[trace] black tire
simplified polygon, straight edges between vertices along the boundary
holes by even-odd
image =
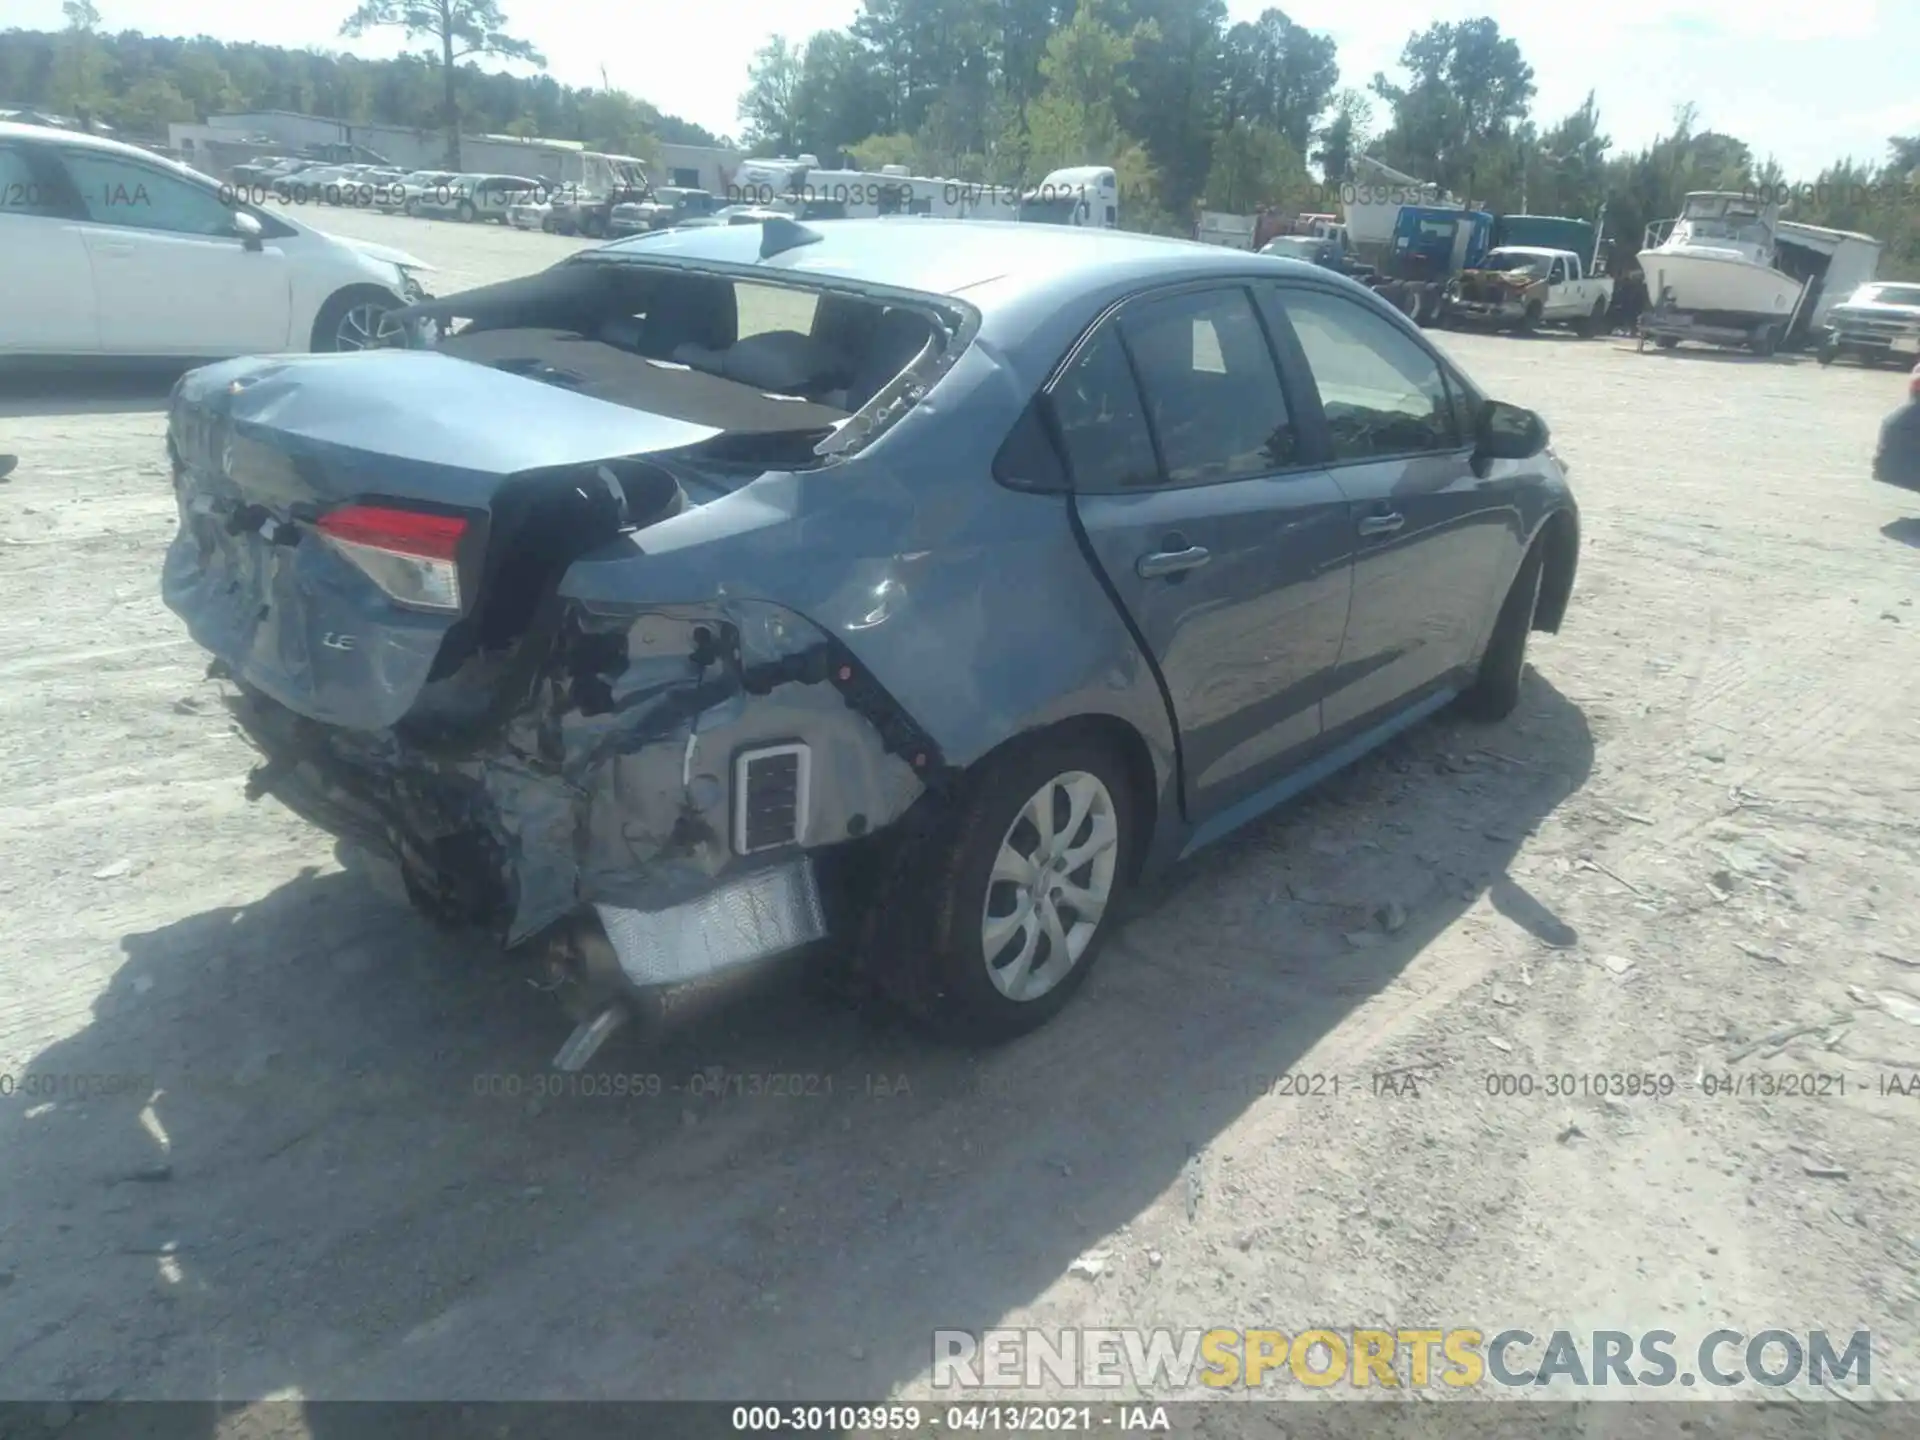
[[[456,216],[462,223],[473,223],[478,215],[475,207],[470,200],[462,199],[456,209]]]
[[[1672,336],[1657,336],[1654,343],[1662,350],[1672,350],[1676,348],[1679,342],[1677,338]]]
[[[1135,818],[1139,810],[1128,767],[1111,745],[1084,731],[1062,731],[1014,745],[983,763],[944,804],[947,808],[901,845],[889,880],[880,887],[884,902],[869,908],[861,967],[919,1023],[950,1039],[977,1044],[999,1043],[1039,1028],[1064,1008],[1087,976],[1112,931],[1133,872],[1138,842]],[[1106,788],[1116,825],[1115,866],[1108,900],[1076,962],[1040,997],[1020,1002],[1003,994],[991,977],[982,934],[995,859],[1027,804],[1055,779],[1075,771],[1092,775]]]
[[[1837,357],[1838,353],[1832,346],[1822,346],[1817,353],[1816,358],[1819,365],[1823,367],[1830,366]]]
[[[1542,320],[1543,312],[1541,304],[1536,301],[1527,304],[1516,327],[1516,332],[1523,335],[1531,335],[1537,332]]]
[[[1591,312],[1575,327],[1581,338],[1594,338],[1605,333],[1605,325],[1607,305],[1605,299],[1596,300]]]
[[[1544,564],[1542,548],[1537,542],[1528,552],[1501,607],[1474,683],[1460,697],[1460,710],[1472,719],[1493,722],[1506,718],[1518,704],[1525,665],[1527,644],[1532,629],[1543,581]]]
[[[1771,358],[1777,351],[1777,331],[1774,325],[1766,325],[1756,332],[1750,343],[1751,353],[1760,358]]]
[[[418,218],[420,214],[420,202],[414,198],[409,198],[404,202],[403,209],[405,215],[411,218]]]

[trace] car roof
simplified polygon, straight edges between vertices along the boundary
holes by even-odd
[[[1302,262],[1190,241],[1118,231],[1015,222],[896,216],[801,222],[822,239],[760,259],[761,230],[749,226],[667,231],[616,241],[585,254],[632,257],[637,261],[750,265],[776,276],[840,278],[952,298],[998,280],[1014,283],[995,287],[999,293],[1030,293],[1051,288],[1070,291],[1107,281],[1202,279],[1255,269],[1275,274],[1319,275]]]

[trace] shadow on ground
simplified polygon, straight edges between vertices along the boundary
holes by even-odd
[[[1594,743],[1580,710],[1533,672],[1514,720],[1487,729],[1444,716],[1182,868],[1139,902],[1076,1004],[1043,1032],[984,1056],[938,1048],[891,1023],[815,998],[791,970],[762,973],[692,998],[653,1039],[614,1040],[585,1077],[559,1077],[544,1067],[566,1025],[515,968],[440,936],[345,874],[310,873],[247,904],[132,935],[87,1028],[26,1061],[1,1104],[0,1399],[79,1403],[108,1398],[245,1399],[294,1387],[308,1399],[878,1398],[925,1368],[935,1328],[986,1328],[1060,1279],[1071,1263],[1208,1161],[1209,1145],[1348,1013],[1377,993],[1480,896],[1554,944],[1570,931],[1506,873],[1522,840],[1589,777]],[[360,1440],[352,1411],[317,1410],[304,1423],[315,1440]],[[1400,902],[1405,923],[1354,947],[1382,896]]]
[[[182,362],[130,364],[85,364],[75,363],[42,368],[0,367],[0,420],[77,415],[98,415],[165,412],[172,384],[191,366]],[[31,457],[21,456],[24,467]]]
[[[1881,533],[1889,539],[1920,549],[1920,517],[1910,517],[1897,518],[1881,527]]]

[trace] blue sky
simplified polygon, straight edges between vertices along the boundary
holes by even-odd
[[[1299,23],[1330,33],[1339,42],[1344,84],[1363,85],[1377,69],[1391,68],[1407,33],[1434,21],[1490,14],[1517,40],[1537,72],[1537,114],[1551,120],[1597,90],[1604,125],[1617,144],[1638,145],[1669,126],[1676,106],[1693,100],[1704,122],[1738,134],[1801,179],[1843,154],[1878,162],[1889,134],[1920,132],[1920,0],[1614,0],[1595,11],[1576,3],[1505,0],[1291,0],[1282,7]],[[738,132],[736,105],[754,51],[776,31],[796,39],[850,22],[858,0],[708,0],[664,7],[617,0],[502,0],[512,29],[544,50],[555,78],[571,84],[598,84],[602,64],[613,84],[718,132]],[[275,4],[239,0],[97,0],[104,27],[167,34],[203,32],[224,40],[337,47],[337,18],[351,11],[352,0]],[[58,0],[8,0],[7,23],[46,30],[62,25]],[[400,42],[369,37],[349,47],[368,56],[394,53]],[[1255,18],[1262,0],[1228,0],[1234,20]]]

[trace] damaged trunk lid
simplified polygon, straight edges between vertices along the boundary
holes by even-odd
[[[405,718],[428,686],[477,655],[514,645],[566,567],[585,550],[683,508],[687,499],[673,473],[642,458],[697,447],[723,431],[577,393],[543,381],[434,352],[397,350],[231,361],[189,372],[174,389],[168,437],[181,523],[163,571],[163,599],[230,674],[308,719],[360,731],[384,730]]]

